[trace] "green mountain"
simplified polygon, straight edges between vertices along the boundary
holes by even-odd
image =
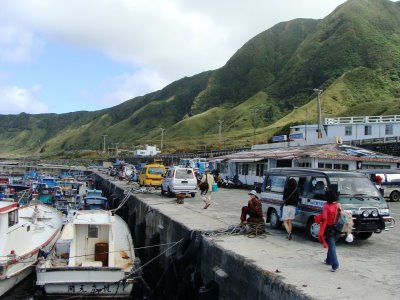
[[[337,8],[323,20],[299,19],[280,23],[252,38],[231,57],[224,67],[178,80],[161,90],[130,100],[111,108],[93,112],[76,112],[65,114],[45,114],[33,115],[25,114],[0,116],[0,156],[47,155],[62,155],[78,149],[102,150],[103,135],[107,135],[107,144],[118,143],[119,148],[131,148],[135,145],[154,144],[160,145],[161,133],[160,128],[164,128],[164,150],[177,151],[199,149],[216,149],[222,146],[250,146],[253,141],[253,122],[256,129],[256,139],[258,143],[265,143],[275,134],[286,133],[290,125],[306,122],[315,122],[317,113],[314,88],[324,89],[321,98],[323,116],[338,116],[400,114],[400,3],[387,0],[349,0]],[[217,120],[223,120],[221,140],[219,140]]]

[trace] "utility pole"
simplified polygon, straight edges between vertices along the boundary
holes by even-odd
[[[221,131],[223,120],[217,120],[217,121],[219,124],[219,147],[221,147]]]
[[[116,156],[118,159],[118,147],[119,143],[115,143],[115,150]]]
[[[165,129],[164,128],[160,128],[161,132],[161,140],[160,147],[160,151],[162,151],[163,147],[163,138]]]
[[[321,111],[320,94],[321,94],[323,90],[315,88],[312,90],[315,92],[317,92],[317,104],[318,122],[318,139],[321,139],[322,137],[322,122]]]
[[[103,153],[107,152],[106,151],[106,139],[107,135],[103,134]]]
[[[258,111],[258,108],[254,107],[250,109],[250,110],[253,115],[253,145],[257,144],[256,143],[255,133],[256,129],[255,119],[257,111]]]

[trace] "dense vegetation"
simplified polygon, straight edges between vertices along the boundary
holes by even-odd
[[[69,151],[80,149],[100,150],[102,146],[103,134],[107,135],[107,144],[118,143],[123,148],[147,144],[160,144],[160,128],[164,128],[164,145],[167,150],[213,149],[223,146],[247,146],[252,143],[254,118],[258,143],[265,143],[275,134],[287,129],[290,125],[304,122],[307,113],[308,122],[316,122],[316,108],[314,87],[325,90],[321,96],[323,116],[400,114],[400,3],[387,0],[348,0],[323,20],[299,19],[281,23],[257,35],[236,52],[222,68],[178,80],[161,90],[132,99],[112,108],[94,112],[76,112],[65,114],[45,114],[33,115],[25,114],[0,116],[0,156],[33,154],[42,155],[64,154]],[[223,120],[221,146],[219,141],[217,120]],[[250,111],[256,109],[255,115]]]

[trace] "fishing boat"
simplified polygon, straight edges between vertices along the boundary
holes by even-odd
[[[87,189],[87,194],[83,199],[82,208],[87,210],[98,209],[108,209],[108,200],[106,197],[102,196],[102,192],[101,190],[93,189],[89,189],[88,191]]]
[[[62,214],[53,208],[39,203],[22,207],[16,202],[6,201],[0,201],[0,297],[26,277],[33,271],[33,267],[41,253],[47,253],[51,250],[59,235],[62,224]]]
[[[83,210],[77,212],[72,220],[65,225],[59,238],[54,248],[47,257],[39,262],[36,268],[37,280],[36,284],[43,287],[47,295],[56,296],[81,296],[104,297],[129,297],[136,282],[137,273],[140,268],[140,261],[135,259],[133,243],[129,229],[124,220],[110,211],[100,210]]]

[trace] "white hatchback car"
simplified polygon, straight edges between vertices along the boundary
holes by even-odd
[[[189,194],[194,198],[197,190],[197,180],[195,176],[192,168],[178,167],[172,167],[168,169],[168,170],[165,176],[163,177],[161,187],[161,193],[163,196],[166,192],[168,195],[185,194]]]

